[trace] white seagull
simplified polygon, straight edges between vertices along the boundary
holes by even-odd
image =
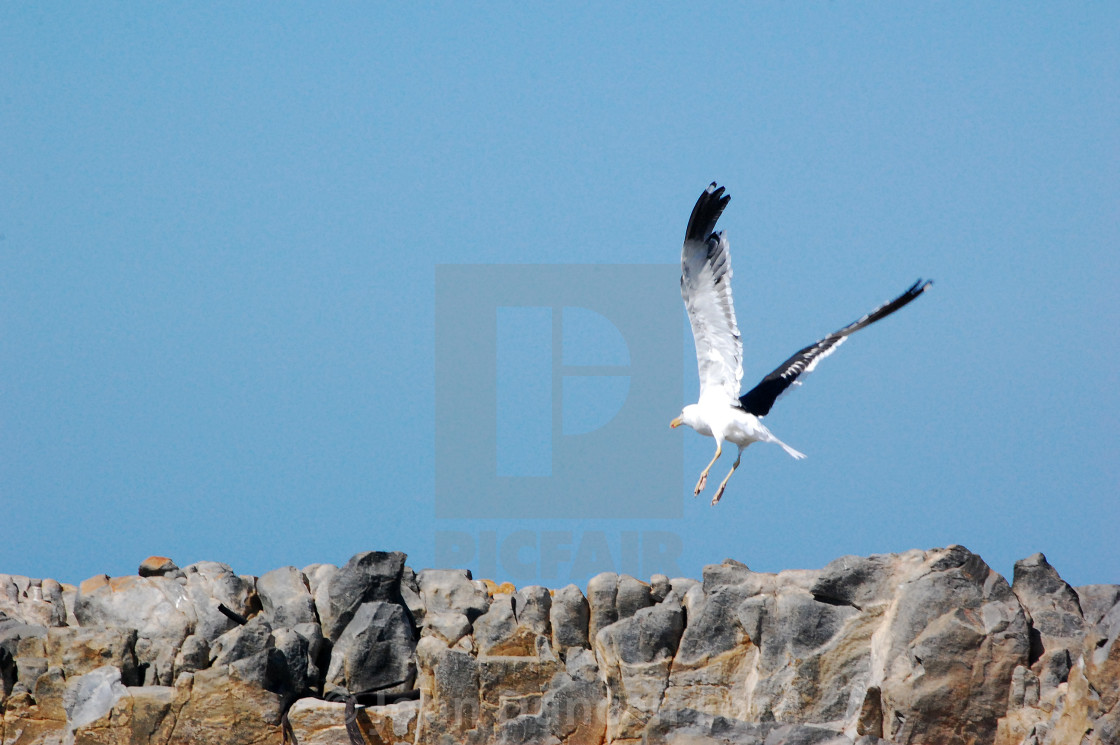
[[[893,313],[913,300],[929,287],[932,282],[919,280],[897,298],[878,307],[851,324],[798,351],[743,396],[739,396],[742,373],[742,343],[735,316],[730,283],[732,275],[728,242],[722,231],[714,232],[716,223],[731,198],[714,181],[698,199],[688,223],[682,253],[681,290],[693,333],[698,363],[700,388],[699,403],[687,405],[669,425],[674,428],[684,424],[716,440],[716,454],[701,474],[694,491],[697,496],[705,487],[709,471],[721,455],[724,441],[738,445],[738,454],[731,470],[721,483],[712,500],[712,505],[718,503],[731,476],[739,466],[743,449],[755,441],[775,443],[796,459],[807,457],[775,437],[760,421],[770,410],[775,401],[792,386],[801,385],[800,377],[809,373],[853,333]]]

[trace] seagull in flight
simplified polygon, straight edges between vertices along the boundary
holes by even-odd
[[[715,225],[731,198],[714,181],[698,199],[688,222],[682,253],[681,290],[694,337],[699,372],[700,392],[698,403],[685,406],[680,415],[669,424],[673,428],[685,424],[700,434],[716,439],[716,454],[701,474],[694,491],[697,496],[705,487],[710,470],[720,457],[725,441],[738,445],[738,454],[730,471],[720,484],[712,500],[712,506],[718,503],[731,476],[739,466],[743,449],[754,442],[776,443],[796,460],[807,457],[773,435],[760,420],[770,412],[775,401],[790,388],[801,384],[801,378],[814,370],[819,362],[837,349],[851,334],[899,310],[924,292],[932,282],[919,280],[897,298],[881,305],[859,319],[795,353],[744,395],[739,395],[742,373],[742,343],[736,320],[730,283],[732,275],[728,242],[722,231],[715,233]]]

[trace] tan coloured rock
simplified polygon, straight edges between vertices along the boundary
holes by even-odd
[[[83,582],[82,587],[92,586],[92,590],[80,589],[75,602],[75,615],[82,627],[135,629],[137,634],[135,651],[138,663],[146,670],[143,683],[170,684],[176,651],[198,623],[198,614],[187,590],[181,582],[165,577],[141,577],[133,575],[113,578],[106,583]]]
[[[150,556],[140,563],[138,570],[138,575],[142,577],[167,575],[179,570],[179,568],[170,558],[161,556]]]
[[[1053,717],[1042,728],[1038,742],[1042,745],[1056,745],[1067,742],[1089,745],[1112,745],[1120,740],[1120,605],[1116,605],[1086,636],[1078,660],[1071,671],[1064,695],[1058,700]]]
[[[306,697],[295,702],[287,713],[296,741],[301,745],[338,745],[349,742],[345,724],[345,704]],[[406,701],[383,706],[357,707],[357,723],[367,741],[371,743],[412,743],[415,737],[420,705],[420,701]]]
[[[994,739],[999,718],[1006,713],[1010,683],[1016,666],[1026,664],[1029,644],[1026,616],[1006,581],[976,556],[958,545],[944,550],[922,552],[920,564],[916,552],[902,556],[889,581],[898,585],[884,614],[883,622],[871,640],[871,683],[881,687],[884,738],[904,743],[988,743]]]
[[[59,667],[66,678],[82,675],[102,666],[111,665],[119,670],[124,685],[134,685],[138,683],[135,650],[137,635],[135,629],[111,628],[79,628],[64,627],[48,629],[45,645],[46,658],[49,665]]]
[[[139,743],[154,745],[167,745],[175,726],[176,715],[186,701],[183,692],[173,687],[128,687],[107,713],[95,720],[78,724],[71,722],[66,730],[73,733],[73,745],[135,745]]]
[[[501,594],[511,595],[517,592],[515,585],[509,582],[497,583],[489,579],[481,579],[485,586],[487,594],[492,598]]]
[[[65,714],[60,702],[44,707],[39,706],[30,692],[17,692],[7,698],[3,705],[0,720],[0,741],[5,745],[62,745],[67,733]],[[61,689],[56,695],[61,696]]]
[[[78,587],[80,593],[85,594],[91,593],[103,586],[108,585],[110,581],[110,577],[105,574],[98,574],[90,577],[80,583]]]
[[[75,745],[133,745],[137,743],[166,743],[173,729],[172,709],[175,702],[173,690],[169,687],[153,687],[130,687],[127,693],[118,700],[108,715],[91,723],[75,728]]]
[[[550,615],[552,596],[544,587],[530,586],[523,589],[514,595],[500,595],[491,602],[487,612],[474,622],[474,634],[480,655],[511,656],[536,656],[540,647],[551,645],[551,632]]]
[[[421,639],[417,646],[417,657],[419,665],[418,687],[421,692],[421,706],[415,743],[419,745],[434,745],[442,743],[486,743],[488,732],[481,730],[478,664],[473,654],[451,649],[444,642],[430,635]]]
[[[38,715],[44,719],[65,721],[66,713],[63,702],[66,685],[65,678],[61,669],[57,667],[51,667],[38,678],[32,691],[33,696],[38,708]]]
[[[537,659],[525,657],[482,656],[477,661],[482,720],[485,725],[507,720],[525,714],[539,714],[541,700],[555,674],[562,668],[556,659]]]
[[[637,726],[657,711],[688,710],[736,721],[817,724],[855,736],[895,736],[900,743],[989,743],[1006,708],[1012,671],[1025,661],[1028,645],[1025,615],[1005,582],[965,549],[952,549],[867,558],[847,557],[818,572],[797,571],[763,576],[734,561],[705,569],[705,582],[686,591],[687,625],[662,681],[659,667],[627,663],[602,643],[613,636],[620,644],[651,636],[616,622],[598,634],[595,647],[612,699],[609,737],[630,738],[641,736]]]
[[[168,745],[192,745],[196,743],[222,743],[226,745],[249,745],[278,739],[280,720],[283,713],[283,702],[281,697],[240,678],[234,665],[222,668],[214,668],[181,676],[181,682],[177,681],[176,689],[186,689],[187,694],[185,702],[175,717],[175,725]]]
[[[384,591],[383,603],[418,621],[400,641],[415,652],[419,701],[359,709],[358,723],[369,743],[600,745],[604,743],[870,744],[1112,745],[1120,741],[1120,588],[1105,585],[1071,589],[1040,554],[1017,564],[1015,589],[971,552],[954,548],[839,559],[822,569],[764,574],[732,560],[705,568],[703,580],[656,577],[648,584],[620,574],[594,577],[585,596],[578,588],[491,588],[460,570],[391,573],[362,570],[364,563],[394,555],[360,554],[348,565],[354,597],[334,566],[318,565],[263,582],[268,614],[257,615],[259,581],[209,561],[190,566],[175,576],[96,578],[70,590],[49,581],[7,577],[0,584],[0,678],[8,698],[1,700],[0,743],[77,743],[166,745],[279,742],[283,708],[299,696],[321,695],[325,660],[317,610],[326,603],[336,619],[360,617],[353,598]],[[303,697],[288,716],[300,744],[345,742],[344,705]],[[129,672],[131,639],[141,667],[176,686],[122,686],[140,677]],[[215,611],[219,601],[252,620],[241,627]],[[384,660],[372,654],[359,667],[375,677]],[[23,624],[30,609],[55,626]],[[58,626],[68,618],[85,626]]]

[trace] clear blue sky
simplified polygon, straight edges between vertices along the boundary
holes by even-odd
[[[517,556],[551,586],[583,578],[568,564],[549,568],[541,541],[602,539],[623,570],[633,534],[678,536],[684,574],[730,555],[759,570],[819,567],[836,556],[964,544],[1008,576],[1014,560],[1041,550],[1072,584],[1120,581],[1120,7],[1115,4],[747,4],[722,8],[574,5],[546,11],[516,3],[476,13],[452,3],[421,10],[360,5],[24,4],[0,8],[0,571],[76,582],[94,573],[129,574],[146,555],[226,561],[241,573],[344,560],[361,549],[403,549],[417,569],[432,564],[440,531],[537,541]],[[935,288],[896,316],[856,336],[766,418],[774,432],[810,457],[797,463],[775,447],[753,446],[717,509],[690,495],[713,442],[682,430],[679,519],[454,521],[435,516],[435,281],[437,264],[674,264],[692,202],[712,179],[727,185],[733,199],[721,222],[731,239],[736,302],[745,345],[745,383],[752,384],[789,354],[891,297],[919,277],[933,277]],[[691,339],[681,340],[681,396],[655,418],[665,424],[697,395]],[[616,444],[628,453],[643,447],[640,431]]]

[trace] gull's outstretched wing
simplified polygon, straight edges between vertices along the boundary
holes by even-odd
[[[767,376],[754,388],[739,399],[739,407],[759,417],[767,415],[775,401],[792,386],[801,384],[798,378],[813,371],[818,363],[834,351],[851,334],[887,316],[908,304],[928,288],[932,282],[919,280],[905,292],[893,300],[883,304],[853,323],[800,350]]]
[[[682,251],[681,290],[693,333],[697,355],[701,398],[710,393],[724,394],[730,403],[738,396],[741,376],[742,346],[735,316],[730,283],[732,275],[728,243],[723,234],[714,232],[716,223],[730,199],[714,181],[698,199],[689,220]]]

